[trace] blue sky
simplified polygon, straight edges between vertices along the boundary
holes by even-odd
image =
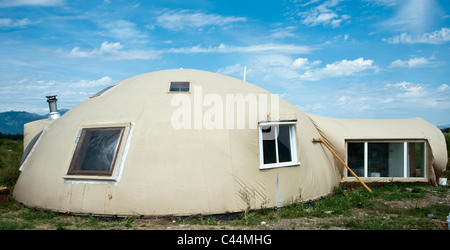
[[[43,114],[49,112],[44,96],[58,94],[58,108],[71,108],[105,87],[138,74],[173,68],[190,68],[215,72],[242,79],[245,66],[247,70],[246,80],[279,95],[308,113],[345,118],[400,118],[421,117],[436,125],[450,124],[450,0],[290,0],[188,1],[174,0],[160,1],[106,0],[0,0],[0,111],[21,110]]]

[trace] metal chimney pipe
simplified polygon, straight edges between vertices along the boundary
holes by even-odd
[[[46,96],[47,100],[47,101],[49,104],[49,109],[50,111],[48,119],[51,120],[57,119],[61,116],[60,115],[57,109],[57,100],[56,95],[52,96]]]

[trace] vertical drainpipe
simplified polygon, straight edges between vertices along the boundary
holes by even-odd
[[[46,96],[47,100],[48,104],[49,102],[49,106],[50,112],[48,118],[50,120],[58,119],[60,116],[60,115],[57,109],[57,100],[56,95],[52,96]]]

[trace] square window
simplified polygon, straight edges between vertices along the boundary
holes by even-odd
[[[263,123],[259,125],[260,139],[260,169],[281,167],[298,165],[297,158],[296,145],[295,126],[295,122],[287,122],[285,123]]]
[[[82,130],[71,164],[69,168],[68,175],[92,175],[111,176],[113,172],[115,163],[125,127],[110,127],[108,128],[86,128]]]
[[[190,90],[190,82],[171,82],[169,92],[189,92]]]

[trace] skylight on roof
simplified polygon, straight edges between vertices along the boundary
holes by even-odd
[[[109,86],[103,89],[91,96],[89,97],[92,98],[97,97],[102,95],[108,91],[109,90],[118,85],[116,84]]]
[[[169,92],[189,92],[190,90],[190,82],[171,82]]]

